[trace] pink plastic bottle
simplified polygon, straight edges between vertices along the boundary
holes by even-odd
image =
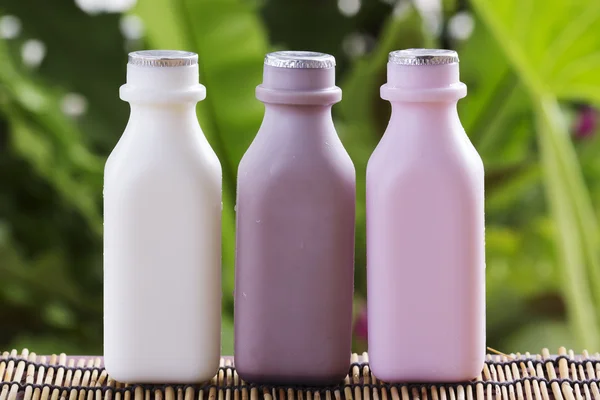
[[[459,81],[458,54],[447,50],[410,49],[390,53],[388,65],[388,81],[381,89],[381,96],[392,103],[392,115],[385,134],[370,159],[367,170],[368,333],[370,363],[375,377],[388,382],[413,382],[424,381],[441,382],[464,381],[476,377],[483,367],[485,352],[485,267],[484,244],[484,171],[481,159],[462,128],[457,111],[457,101],[466,95],[466,86]]]
[[[335,86],[335,61],[332,56],[320,53],[287,51],[268,54],[265,60],[263,83],[256,89],[257,98],[265,103],[265,115],[261,128],[239,165],[237,200],[237,237],[235,311],[235,364],[241,379],[256,383],[269,383],[318,385],[339,383],[347,373],[350,363],[353,281],[355,202],[355,172],[354,167],[337,134],[331,116],[332,105],[341,99],[341,90]]]

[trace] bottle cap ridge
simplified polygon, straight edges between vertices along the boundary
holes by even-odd
[[[278,51],[266,55],[264,61],[265,65],[279,68],[302,69],[326,69],[336,67],[335,58],[331,55],[324,53],[305,51]]]
[[[390,52],[389,55],[388,62],[392,64],[403,65],[421,66],[422,65],[434,65],[453,64],[459,62],[458,54],[454,50],[438,49],[406,49]]]
[[[137,51],[129,53],[128,58],[128,64],[132,65],[148,67],[176,67],[198,65],[198,55],[192,52],[173,50],[146,50],[144,51]]]

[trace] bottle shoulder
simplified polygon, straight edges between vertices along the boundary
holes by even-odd
[[[245,165],[249,167],[259,168],[265,165],[270,165],[273,159],[283,160],[287,159],[303,161],[314,163],[336,163],[340,165],[351,164],[351,160],[336,131],[333,126],[313,131],[297,128],[291,129],[284,128],[278,129],[262,126],[242,158],[240,165]]]
[[[462,127],[459,126],[451,129],[447,128],[443,131],[431,132],[420,132],[412,130],[392,127],[388,127],[382,138],[369,158],[367,169],[371,170],[392,171],[397,170],[429,168],[469,168],[475,170],[483,170],[483,164],[480,156]]]
[[[320,149],[308,151],[297,149],[284,149],[271,153],[259,151],[255,153],[246,154],[239,165],[237,183],[238,193],[238,199],[245,201],[251,199],[261,204],[266,204],[276,198],[285,203],[325,204],[355,197],[356,181],[354,165],[345,151],[337,151],[329,149],[324,145]]]
[[[316,146],[310,149],[291,146],[287,148],[279,148],[273,151],[265,151],[261,149],[249,149],[240,162],[238,169],[238,180],[243,183],[246,179],[257,179],[267,182],[272,182],[279,179],[286,180],[310,180],[315,182],[336,180],[349,181],[355,181],[355,167],[350,157],[343,147],[332,147],[324,143],[320,146]]]
[[[420,147],[416,146],[412,148],[408,145],[403,149],[388,146],[389,144],[381,143],[369,159],[367,167],[367,186],[372,190],[389,190],[394,191],[398,188],[405,188],[410,187],[421,190],[426,190],[430,193],[437,193],[442,196],[454,192],[474,191],[478,192],[483,190],[484,182],[484,166],[481,158],[465,134],[463,138],[457,138],[458,143],[447,146],[441,146],[436,148]]]
[[[136,133],[128,132],[127,129],[109,156],[106,162],[104,171],[106,180],[126,180],[144,176],[153,176],[157,179],[172,179],[171,177],[194,179],[204,178],[205,180],[220,181],[222,173],[221,165],[216,154],[206,140],[201,131],[193,134],[186,140],[170,140],[163,138],[141,138],[133,137]],[[180,132],[172,132],[173,137]],[[139,136],[143,136],[144,132],[140,132]]]

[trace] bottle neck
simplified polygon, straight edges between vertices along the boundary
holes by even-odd
[[[381,97],[391,102],[392,106],[392,112],[387,131],[394,135],[386,135],[389,140],[400,137],[394,133],[400,133],[404,140],[408,140],[428,146],[432,144],[443,142],[455,142],[458,133],[464,132],[461,125],[457,110],[457,101],[466,95],[466,86],[460,82],[458,63],[420,66],[416,65],[402,65],[388,62],[388,82],[381,87]]]
[[[165,105],[163,104],[141,103],[131,103],[131,110],[129,122],[130,127],[142,126],[146,127],[150,127],[154,130],[168,132],[193,130],[199,125],[196,114],[196,103],[181,103]]]
[[[300,126],[305,131],[311,131],[316,133],[323,130],[323,128],[328,128],[333,127],[332,115],[331,114],[332,105],[304,105],[282,104],[266,103],[263,125],[275,124],[279,126]]]
[[[151,139],[164,138],[188,141],[201,131],[196,114],[196,104],[205,97],[205,88],[198,83],[198,65],[175,67],[147,67],[128,64],[127,75],[127,83],[121,87],[120,92],[121,98],[130,103],[131,110],[126,132],[130,137],[133,133],[135,138],[139,132],[147,140]]]
[[[392,111],[390,121],[390,126],[409,127],[413,130],[434,132],[443,131],[451,131],[443,127],[452,127],[457,125],[461,126],[457,110],[457,101],[447,102],[419,102],[399,101],[397,102],[392,102]]]
[[[256,138],[256,143],[270,143],[273,139],[273,135],[277,135],[277,140],[289,140],[294,141],[299,140],[303,143],[316,143],[331,139],[332,141],[336,133],[331,114],[331,105],[327,106],[303,106],[295,105],[266,103],[264,117],[260,129]]]
[[[121,86],[120,91],[120,96],[122,100],[132,103],[141,104],[152,104],[166,106],[166,105],[177,104],[195,103],[204,99],[206,95],[206,88],[198,82],[198,65],[175,67],[148,67],[127,64],[127,83]]]
[[[430,102],[434,103],[445,102],[454,102],[466,96],[466,86],[459,79],[459,74],[458,63],[450,64],[417,66],[411,65],[399,65],[392,63],[388,63],[388,80],[381,88],[381,97],[391,102]]]
[[[306,69],[282,68],[265,65],[263,77],[263,82],[256,89],[256,93],[257,99],[265,103],[273,104],[304,105],[308,106],[315,105],[325,106],[334,104],[341,100],[341,89],[335,86],[335,68],[317,69]]]

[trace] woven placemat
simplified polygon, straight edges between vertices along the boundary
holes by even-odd
[[[102,358],[59,355],[39,356],[24,349],[20,354],[15,350],[3,353],[0,359],[0,400],[203,400],[342,400],[531,400],[600,400],[600,355],[584,352],[580,356],[561,347],[557,355],[553,356],[545,348],[541,355],[517,354],[488,356],[482,372],[478,378],[472,382],[449,384],[388,384],[378,381],[370,372],[367,353],[352,355],[352,363],[349,374],[340,386],[320,388],[298,387],[279,387],[249,384],[238,378],[232,358],[222,358],[217,375],[208,383],[196,385],[125,385],[111,379],[102,366]]]

